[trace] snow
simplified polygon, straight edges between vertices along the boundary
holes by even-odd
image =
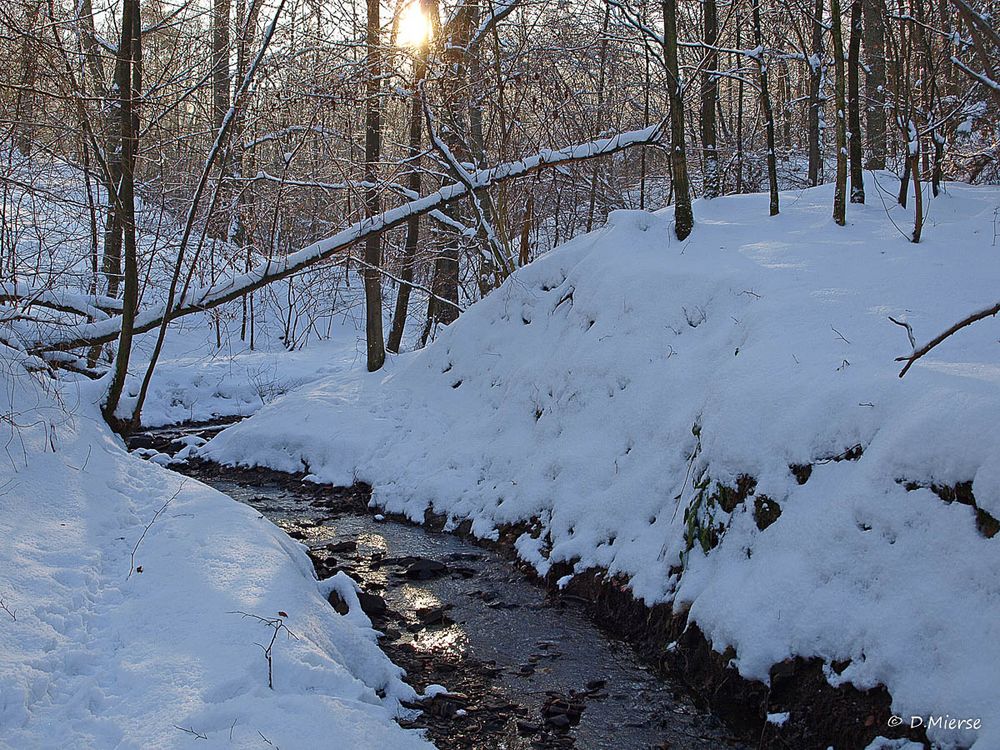
[[[67,382],[58,390],[27,373],[11,349],[1,350],[0,439],[7,447],[0,484],[0,599],[10,611],[0,611],[0,746],[14,748],[100,748],[265,747],[321,747],[336,737],[341,748],[429,748],[418,734],[402,730],[393,720],[401,701],[415,695],[377,646],[375,630],[352,598],[349,615],[339,616],[323,597],[330,584],[346,589],[350,581],[316,582],[304,548],[254,511],[205,486],[130,455],[104,425],[95,406],[102,383]],[[272,691],[263,651],[275,630]]]
[[[979,534],[973,507],[941,501],[930,489],[907,490],[902,481],[926,487],[970,481],[980,508],[1000,516],[1000,377],[993,320],[968,328],[923,359],[900,381],[895,358],[911,351],[905,333],[887,318],[908,321],[921,341],[996,298],[1000,272],[992,237],[1000,190],[949,184],[943,196],[929,201],[923,243],[913,246],[904,235],[913,215],[893,206],[894,178],[882,172],[868,182],[869,205],[851,205],[845,229],[831,222],[832,185],[782,195],[782,215],[768,218],[767,195],[733,196],[695,203],[696,230],[684,244],[672,239],[672,213],[614,212],[605,228],[573,240],[519,271],[420,352],[392,358],[383,372],[369,375],[359,367],[301,386],[197,450],[215,460],[302,472],[331,483],[371,482],[377,507],[421,522],[428,506],[489,539],[504,525],[537,518],[541,531],[520,536],[516,550],[542,574],[559,560],[629,578],[634,594],[648,603],[671,602],[698,624],[719,652],[732,645],[741,675],[767,681],[771,665],[796,655],[851,663],[830,681],[889,688],[897,714],[983,717],[981,732],[929,730],[941,747],[975,744],[977,750],[1000,746],[1000,712],[994,687],[1000,652],[1000,544]],[[743,474],[756,480],[755,494],[728,512],[709,498],[717,483],[732,487]],[[755,521],[755,503],[766,500],[780,507],[781,515],[762,531]],[[721,542],[705,551],[691,535],[713,525],[722,527]],[[789,466],[814,464],[809,480],[799,485]]]

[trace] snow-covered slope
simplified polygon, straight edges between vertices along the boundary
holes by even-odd
[[[318,584],[304,550],[256,512],[203,485],[130,456],[104,426],[95,407],[98,383],[65,384],[60,393],[48,392],[16,362],[17,353],[0,351],[0,441],[6,448],[0,476],[0,748],[81,748],[266,747],[265,740],[278,747],[419,748],[430,746],[391,721],[399,700],[414,694],[378,647],[367,619],[358,607],[346,616],[337,615],[323,597],[334,586],[352,602],[353,583],[342,577]],[[268,668],[260,644],[268,645],[276,627],[281,627],[273,646],[273,691],[268,686]]]
[[[147,426],[248,415],[291,388],[343,368],[364,357],[363,284],[358,272],[333,265],[313,269],[255,292],[246,312],[241,301],[177,319],[171,326],[143,408],[142,423]],[[90,289],[105,290],[105,277],[93,278],[90,216],[82,170],[41,153],[28,157],[0,149],[0,162],[8,171],[8,215],[4,215],[6,238],[11,245],[0,280],[0,291],[56,301],[69,299],[78,308],[94,302]],[[140,200],[137,229],[143,279],[141,310],[164,301],[182,232],[179,220],[162,206]],[[53,313],[36,307],[29,316],[6,300],[0,302],[0,327],[8,340],[33,340],[40,327],[35,319],[49,320]],[[206,284],[212,276],[207,266],[214,261],[217,275],[231,274],[237,257],[242,267],[244,250],[210,238],[194,278],[196,284]],[[133,406],[159,331],[154,330],[136,337],[124,399],[125,407]],[[394,288],[386,285],[386,311],[392,311]],[[109,364],[114,347],[105,347],[102,366]],[[418,327],[411,324],[403,343],[409,344]],[[427,302],[419,292],[413,299],[414,310]],[[82,319],[55,315],[61,325]],[[91,310],[97,318],[107,317],[98,310]]]
[[[793,655],[851,662],[834,680],[889,687],[897,713],[983,717],[977,748],[1000,747],[1000,712],[994,678],[1000,663],[1000,540],[978,531],[975,507],[942,501],[928,486],[970,482],[979,508],[1000,518],[1000,376],[996,322],[986,321],[942,345],[900,381],[895,357],[910,351],[905,330],[887,319],[908,320],[921,341],[995,299],[1000,286],[1000,249],[993,246],[1000,190],[953,185],[929,204],[924,243],[912,246],[903,235],[909,219],[871,183],[868,206],[851,206],[846,229],[831,223],[831,186],[783,195],[782,215],[769,219],[764,195],[729,197],[696,204],[696,231],[685,244],[672,239],[669,213],[616,212],[604,229],[576,239],[515,274],[503,288],[475,306],[426,350],[396,359],[382,375],[324,379],[294,392],[217,437],[202,453],[218,460],[310,472],[321,482],[373,482],[377,503],[420,520],[428,505],[488,537],[504,524],[538,518],[537,530],[518,539],[518,550],[543,573],[557,560],[628,576],[637,597],[687,608],[717,649],[734,646],[741,674],[765,680],[771,665]],[[931,731],[943,745],[974,742],[976,732]],[[882,191],[895,189],[888,176],[879,174]]]

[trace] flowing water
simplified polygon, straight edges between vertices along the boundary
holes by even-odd
[[[696,709],[679,686],[642,661],[630,646],[600,631],[573,600],[545,592],[511,561],[462,537],[379,516],[367,506],[367,488],[322,488],[276,472],[235,469],[198,462],[176,468],[257,509],[307,546],[321,578],[342,570],[355,579],[366,594],[362,603],[383,636],[379,643],[391,659],[407,670],[407,681],[422,693],[427,685],[441,684],[449,690],[417,706],[399,723],[424,729],[439,748],[696,749],[739,747],[712,715]],[[164,449],[182,432],[164,429],[137,436],[134,445]]]

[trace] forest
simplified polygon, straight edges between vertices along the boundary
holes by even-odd
[[[0,403],[0,692],[0,746],[454,748],[750,747],[895,750],[1000,748],[1000,588],[993,573],[1000,562],[1000,366],[997,358],[1000,275],[1000,7],[992,0],[8,0],[0,15]]]

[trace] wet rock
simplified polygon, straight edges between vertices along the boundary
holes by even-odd
[[[331,553],[347,553],[356,552],[357,548],[357,542],[354,540],[344,540],[346,541],[332,542],[324,546],[324,549]]]
[[[363,612],[370,618],[374,620],[382,619],[386,617],[388,609],[384,598],[376,594],[360,591],[358,593],[359,603]]]
[[[445,613],[451,607],[445,606],[441,606],[418,608],[415,612],[416,616],[420,623],[425,627],[436,625],[443,625],[450,622]]]
[[[546,725],[558,731],[568,731],[572,724],[569,718],[564,714],[556,714],[546,718]]]
[[[399,567],[406,567],[421,559],[413,556],[389,557],[384,556],[383,552],[377,551],[372,554],[372,566],[374,570],[384,566]]]
[[[542,726],[524,721],[517,721],[516,726],[518,733],[524,735],[534,735],[541,734],[543,730]]]
[[[336,573],[336,566],[329,563],[332,561],[322,560],[314,560],[314,567],[318,579],[323,580],[330,577]]]
[[[576,726],[580,721],[585,705],[571,699],[567,700],[558,695],[551,695],[543,705],[541,711],[546,725],[561,731],[567,730],[572,726]]]
[[[443,575],[449,571],[448,566],[444,563],[426,558],[416,558],[409,566],[405,572],[405,576],[412,580],[428,580]]]
[[[328,601],[339,614],[344,615],[348,614],[349,610],[349,607],[344,599],[336,591],[332,591],[328,597]]]
[[[469,561],[476,561],[482,559],[482,555],[475,553],[457,552],[446,555],[444,559],[450,562]]]
[[[464,709],[468,699],[465,695],[454,693],[439,693],[430,698],[420,702],[420,707],[427,713],[433,716],[448,718],[454,718],[459,711]]]
[[[589,692],[596,692],[601,690],[607,685],[607,680],[603,679],[590,680],[586,685],[586,690]]]

